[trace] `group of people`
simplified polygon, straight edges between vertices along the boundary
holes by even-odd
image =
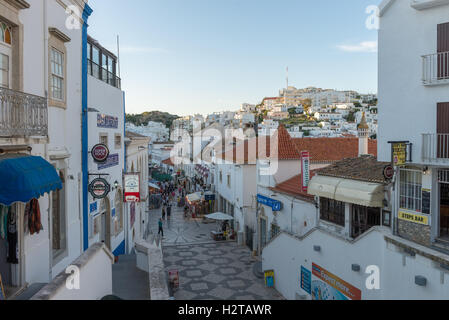
[[[162,215],[158,223],[159,228],[158,235],[162,235],[164,237],[163,225],[163,221],[167,218],[167,220],[170,220],[172,211],[172,203],[176,200],[179,206],[180,201],[186,196],[185,185],[179,184],[179,185],[172,182],[162,182],[160,184],[162,200]],[[178,192],[177,200],[175,197]]]

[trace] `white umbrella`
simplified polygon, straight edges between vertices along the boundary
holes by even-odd
[[[187,195],[187,200],[190,202],[194,202],[202,200],[201,199],[201,197],[198,193],[195,193]]]
[[[159,190],[160,190],[160,187],[157,185],[150,182],[149,185],[149,187]]]
[[[235,219],[231,216],[230,215],[219,212],[211,214],[204,216],[207,218],[212,220],[223,221],[229,220],[233,220]]]

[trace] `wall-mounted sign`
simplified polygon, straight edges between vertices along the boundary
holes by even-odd
[[[88,190],[94,199],[102,199],[106,198],[109,193],[111,188],[109,183],[103,178],[96,178],[89,184],[88,189]]]
[[[399,219],[402,220],[414,223],[428,226],[429,224],[429,217],[418,214],[409,213],[404,211],[399,211],[398,216]]]
[[[106,161],[102,163],[98,164],[98,170],[100,170],[112,167],[119,165],[119,154],[113,154],[108,156]]]
[[[139,174],[131,173],[124,175],[124,197],[125,202],[140,202],[140,196],[141,198],[140,191],[140,178]]]
[[[258,194],[257,197],[258,203],[271,207],[274,212],[279,211],[281,211],[283,206],[281,202],[276,200],[271,199],[262,195]]]
[[[275,285],[274,270],[269,270],[264,272],[265,279],[265,283],[266,287],[271,288],[273,288]]]
[[[307,192],[310,179],[310,153],[306,151],[302,151],[304,152],[301,152],[301,159],[302,163],[301,167],[302,179],[302,190],[303,192]]]
[[[311,271],[302,266],[301,267],[301,272],[300,285],[303,290],[309,294],[311,294],[311,287],[312,279],[312,275]]]
[[[107,115],[101,114],[97,114],[97,127],[104,128],[108,128],[117,129],[118,127],[118,117],[115,117]]]
[[[362,296],[362,291],[355,287],[326,270],[315,264],[313,264],[312,267],[312,300],[361,300]]]
[[[384,168],[383,173],[384,177],[386,180],[390,180],[393,179],[395,173],[394,168],[392,165],[388,165]]]
[[[90,204],[90,212],[91,214],[96,212],[98,210],[98,206],[97,202],[94,202]]]
[[[422,189],[422,213],[425,214],[430,214],[431,212],[431,190],[429,189]]]
[[[94,146],[91,151],[91,154],[95,162],[102,163],[104,163],[108,158],[109,154],[109,150],[107,146],[103,144],[98,144]]]

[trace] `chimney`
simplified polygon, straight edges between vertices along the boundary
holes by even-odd
[[[367,123],[365,113],[364,111],[363,114],[361,121],[357,127],[358,131],[359,143],[359,152],[358,156],[368,155],[369,154],[368,149],[369,127]]]

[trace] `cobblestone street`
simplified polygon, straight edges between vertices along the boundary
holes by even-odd
[[[215,242],[211,239],[210,232],[217,229],[217,225],[213,223],[208,224],[198,221],[184,218],[182,209],[174,206],[172,210],[171,220],[164,220],[163,252],[166,271],[178,269],[180,278],[180,288],[173,294],[177,300],[278,300],[283,298],[276,290],[265,287],[263,279],[257,278],[253,272],[253,266],[256,261],[251,256],[249,249],[242,246],[238,246],[236,242]],[[150,226],[152,234],[158,234],[158,221],[161,216],[161,209],[150,211]]]

